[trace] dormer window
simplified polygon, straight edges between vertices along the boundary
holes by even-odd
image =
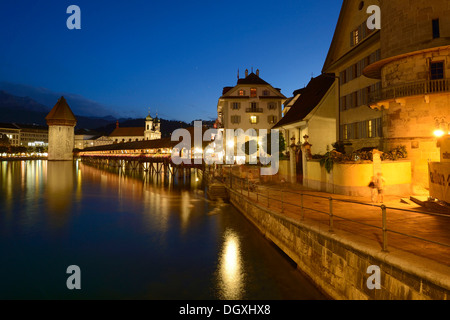
[[[250,91],[250,97],[257,97],[257,89],[255,88],[251,88]]]
[[[245,91],[243,90],[239,90],[238,95],[241,96],[245,96]]]
[[[263,96],[269,96],[270,93],[269,90],[264,90],[263,92]]]

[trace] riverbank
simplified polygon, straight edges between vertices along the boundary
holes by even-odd
[[[298,221],[272,211],[251,201],[238,192],[229,189],[231,203],[271,241],[296,262],[299,269],[310,277],[316,285],[333,299],[354,300],[374,299],[379,300],[418,300],[422,299],[447,300],[450,292],[449,267],[439,263],[403,252],[396,251],[395,253],[383,252],[379,249],[379,244],[356,236],[340,230],[331,233],[325,228]],[[381,289],[369,289],[366,282],[371,274],[367,272],[370,266],[378,266],[380,271]]]
[[[381,216],[380,206],[375,205],[359,212],[344,202],[341,209],[338,204],[333,206],[338,211],[345,208],[353,214],[352,219],[360,220],[361,225],[344,228],[346,221],[335,216],[332,229],[327,217],[317,218],[317,214],[310,212],[301,212],[300,206],[289,206],[283,202],[282,189],[290,186],[274,185],[258,186],[259,192],[252,190],[251,186],[242,184],[237,180],[232,185],[232,189],[227,182],[227,187],[231,203],[271,241],[296,263],[299,270],[310,277],[313,282],[325,293],[334,299],[355,300],[369,299],[380,300],[418,300],[422,299],[445,300],[449,298],[450,288],[450,275],[448,247],[436,245],[428,242],[421,244],[419,240],[412,238],[403,239],[397,234],[389,234],[387,250],[382,250],[381,230],[363,226],[367,223],[377,224]],[[390,207],[388,224],[392,229],[394,223],[402,226],[416,223],[429,226],[430,230],[422,230],[423,234],[430,233],[439,238],[439,231],[443,226],[429,222],[436,218],[419,212],[409,212],[405,220],[405,212],[393,212],[394,208]],[[370,266],[377,266],[380,271],[380,289],[369,289],[367,282],[372,273],[368,272]],[[321,202],[315,199],[311,201],[319,212],[329,205],[328,201]],[[301,196],[296,196],[299,203]],[[399,204],[397,210],[403,209]],[[440,231],[449,234],[444,229]],[[268,195],[265,199],[263,194]]]

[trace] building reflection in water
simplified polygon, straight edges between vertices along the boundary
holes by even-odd
[[[50,223],[53,225],[61,226],[67,222],[73,203],[73,194],[75,175],[73,161],[48,161],[47,166],[47,186],[46,195],[49,212]]]
[[[239,239],[233,231],[227,230],[224,237],[224,242],[219,262],[219,289],[221,297],[219,298],[226,300],[238,300],[243,298],[244,290],[244,277],[242,261],[242,256]]]

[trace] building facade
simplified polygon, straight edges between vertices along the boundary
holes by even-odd
[[[380,87],[370,95],[369,104],[374,111],[381,112],[383,116],[382,127],[383,133],[382,146],[385,150],[401,145],[406,146],[412,165],[412,175],[415,186],[428,188],[428,161],[439,161],[439,150],[434,133],[439,136],[450,133],[450,2],[439,0],[399,0],[395,1],[379,1],[382,15],[380,34],[381,60],[370,64],[363,71],[365,76],[381,83]]]
[[[238,78],[237,85],[233,87],[224,87],[222,95],[219,99],[217,107],[218,116],[217,127],[220,129],[241,129],[245,132],[249,129],[255,129],[257,134],[261,128],[269,130],[281,119],[282,111],[282,107],[287,98],[282,94],[280,89],[275,88],[259,77],[259,70],[254,73],[249,73],[246,69],[245,78]]]
[[[48,146],[48,127],[34,124],[30,125],[26,124],[10,123],[0,123],[0,132],[8,137],[11,146],[38,147],[44,147]]]
[[[146,118],[144,127],[119,127],[119,121],[116,122],[116,127],[114,131],[109,135],[110,140],[114,143],[119,143],[139,141],[146,140],[152,140],[161,139],[161,123],[160,119],[156,115],[156,118],[152,118],[149,114]]]
[[[382,148],[382,112],[368,107],[370,94],[380,88],[381,84],[380,80],[366,77],[363,73],[365,67],[379,60],[381,53],[380,34],[379,30],[370,30],[367,26],[368,15],[367,8],[371,5],[380,5],[380,1],[344,0],[338,21],[329,51],[323,67],[323,73],[333,73],[340,85],[335,88],[339,100],[336,106],[338,110],[336,133],[338,140],[346,143],[348,152],[374,147]]]

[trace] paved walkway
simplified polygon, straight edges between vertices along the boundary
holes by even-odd
[[[338,230],[343,230],[363,240],[372,240],[379,243],[381,251],[383,238],[382,227],[382,215],[381,204],[371,203],[371,199],[345,196],[309,190],[300,185],[284,183],[259,185],[252,191],[245,185],[241,187],[238,180],[233,186],[233,190],[241,193],[260,205],[266,207],[275,212],[281,213],[293,219],[302,220],[300,192],[304,192],[303,201],[304,210],[303,215],[304,221],[316,225],[325,230],[329,230],[330,197],[337,200],[332,200],[333,222],[333,229]],[[419,257],[427,258],[446,266],[450,266],[450,215],[429,213],[421,206],[402,203],[400,197],[386,196],[384,204],[387,208],[387,226],[388,230],[387,245],[388,251],[392,253],[402,251],[408,252]]]

